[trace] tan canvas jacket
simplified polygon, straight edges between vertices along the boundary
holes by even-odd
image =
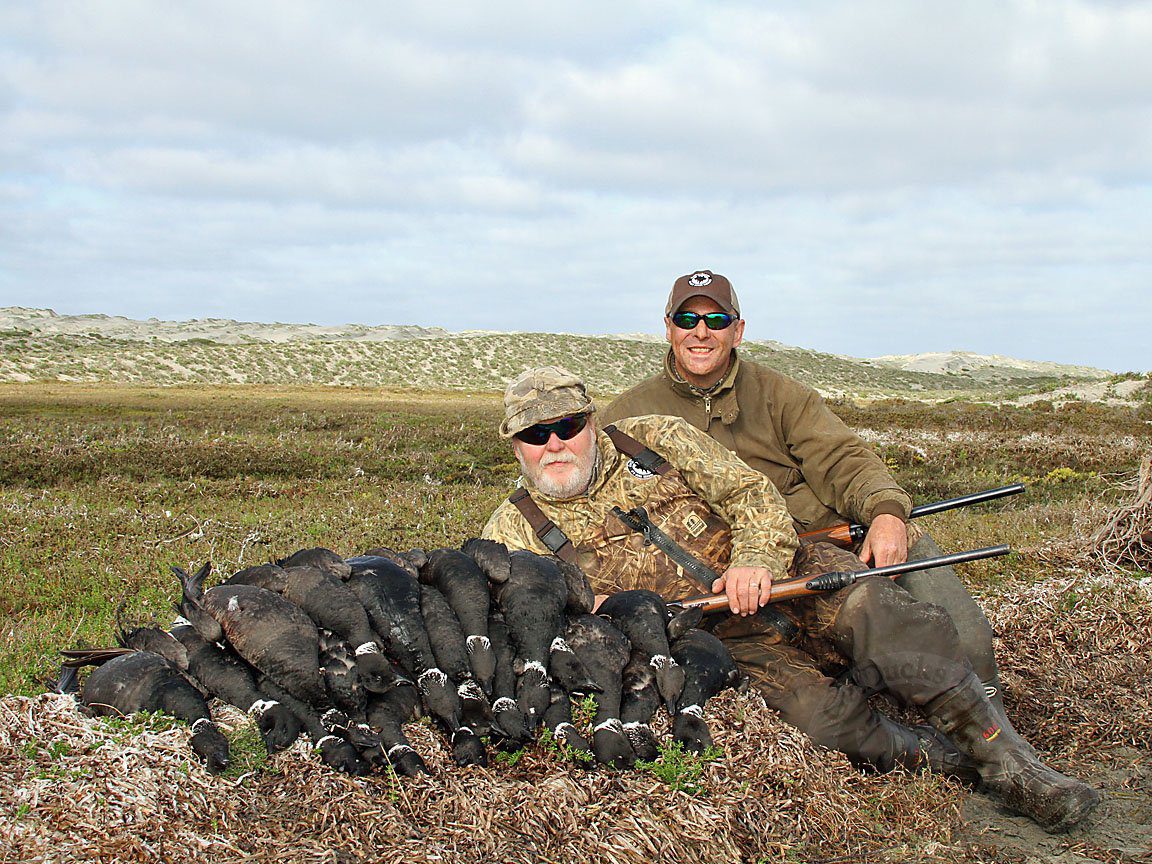
[[[544,513],[562,530],[580,554],[579,562],[598,594],[643,587],[674,597],[705,593],[708,589],[690,579],[655,546],[645,546],[640,535],[626,528],[612,512],[613,505],[625,510],[644,506],[653,523],[691,553],[721,574],[728,566],[766,566],[775,578],[783,578],[799,543],[778,492],[766,478],[679,417],[647,416],[622,420],[617,427],[664,457],[676,470],[663,478],[643,470],[615,447],[605,433],[597,431],[600,469],[587,494],[570,499],[550,499],[522,477],[522,482]],[[528,549],[545,555],[550,553],[515,506],[506,500],[495,510],[481,536],[503,542],[511,549]]]
[[[767,476],[782,495],[797,531],[824,528],[846,520],[869,524],[879,513],[891,513],[907,520],[913,501],[898,485],[880,457],[828,408],[815,390],[777,371],[735,356],[726,377],[707,394],[678,379],[670,350],[662,373],[645,380],[623,394],[602,412],[602,425],[632,416],[657,413],[682,417],[732,451],[753,468]]]

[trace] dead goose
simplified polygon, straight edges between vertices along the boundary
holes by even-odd
[[[512,751],[519,749],[531,741],[531,735],[526,718],[516,699],[517,678],[514,671],[515,658],[503,617],[498,608],[491,608],[488,627],[495,663],[493,685],[492,720],[489,732],[501,749]]]
[[[625,734],[620,717],[622,672],[629,659],[631,648],[626,637],[604,618],[597,615],[585,614],[572,617],[565,632],[565,638],[597,686],[592,747],[598,761],[616,768],[630,767],[635,762],[636,756]]]
[[[474,538],[466,541],[462,544],[461,551],[475,561],[490,582],[494,584],[501,584],[508,580],[510,572],[509,549],[502,543],[488,539]]]
[[[337,553],[322,547],[318,547],[297,551],[286,558],[274,562],[279,566],[283,568],[298,566],[310,566],[319,568],[340,581],[347,580],[351,573],[351,568]]]
[[[456,685],[461,705],[461,726],[469,729],[469,733],[477,736],[486,734],[492,715],[488,698],[473,678],[464,632],[445,596],[435,586],[423,584],[419,586],[421,612],[437,664]],[[462,746],[462,756],[476,753],[476,745]]]
[[[533,730],[550,703],[548,662],[565,625],[564,613],[569,593],[568,585],[555,559],[522,550],[510,552],[509,574],[505,582],[494,585],[494,595],[504,617],[516,655],[516,667],[518,675],[517,698]],[[563,666],[567,678],[560,683],[570,692],[593,689],[596,685],[573,657],[573,662]]]
[[[664,599],[657,593],[645,590],[629,590],[616,593],[606,598],[597,609],[597,614],[604,616],[626,635],[633,649],[644,653],[652,665],[660,695],[670,715],[674,713],[684,682],[684,671],[670,655],[670,642],[699,623],[701,616],[700,610],[687,610],[673,617],[669,612]]]
[[[310,705],[301,700],[271,679],[264,677],[259,682],[260,688],[272,698],[289,708],[298,718],[320,755],[323,762],[336,770],[355,776],[364,776],[370,773],[371,766],[360,754],[358,750],[344,737],[338,734],[329,733],[325,728],[320,713]]]
[[[367,720],[369,725],[378,730],[385,757],[395,772],[401,776],[414,776],[420,773],[430,773],[425,763],[403,731],[403,723],[410,719],[411,706],[401,694],[403,687],[397,687],[384,694],[372,694],[368,699]]]
[[[307,550],[305,558],[311,560],[322,558],[325,567],[307,563],[298,563],[283,567],[270,563],[240,570],[224,581],[223,585],[245,584],[276,592],[302,609],[318,627],[333,632],[351,645],[360,683],[365,689],[381,693],[394,682],[391,666],[386,658],[381,655],[381,644],[369,621],[368,615],[355,594],[333,571],[342,572],[328,556],[336,557],[327,550]]]
[[[743,678],[728,650],[716,636],[703,630],[691,629],[671,644],[672,655],[678,664],[684,668],[686,679],[673,723],[673,737],[691,752],[702,752],[712,745],[713,741],[710,730],[704,719],[703,710],[708,699],[725,689],[739,686]]]
[[[638,759],[646,761],[655,761],[659,754],[659,744],[651,726],[651,719],[661,704],[655,671],[646,652],[634,648],[621,676],[621,701],[620,716],[624,731]]]
[[[299,736],[302,727],[297,717],[287,708],[274,700],[270,700],[258,687],[256,671],[231,650],[206,640],[183,618],[177,618],[168,632],[185,648],[188,659],[188,674],[213,696],[244,711],[253,716],[269,754],[288,748]]]
[[[203,583],[211,567],[206,564],[191,576],[178,567],[172,568],[181,581],[183,597],[179,607],[183,616],[209,641],[218,642],[225,638],[241,657],[269,678],[297,697],[315,706],[326,706],[327,696],[319,666],[319,635],[313,621],[300,608],[274,592],[249,585],[220,585],[204,591]]]
[[[419,578],[420,572],[427,560],[426,554],[420,549],[413,549],[406,552],[399,552],[387,547],[374,547],[362,553],[361,557],[382,557],[388,559],[414,577]]]
[[[348,583],[366,610],[373,627],[382,634],[387,631],[390,644],[389,649],[405,670],[415,678],[427,708],[449,732],[460,727],[462,708],[456,686],[445,672],[438,667],[420,608],[420,584],[412,575],[387,559],[380,557],[358,557],[347,559],[353,570]]]
[[[491,695],[495,663],[487,628],[490,603],[490,591],[487,578],[475,561],[463,552],[451,549],[437,549],[428,554],[426,564],[421,570],[421,580],[435,587],[443,594],[459,622],[465,636],[467,655],[473,677],[487,695]]]
[[[595,765],[596,759],[593,748],[572,722],[570,695],[554,682],[551,687],[551,703],[543,714],[542,723],[555,741],[577,765],[587,768]]]
[[[93,715],[122,716],[142,711],[162,712],[182,720],[191,726],[192,734],[190,744],[212,774],[226,770],[229,763],[229,749],[227,740],[214,724],[203,696],[167,659],[153,652],[133,650],[104,662],[89,674],[80,691],[80,701]]]

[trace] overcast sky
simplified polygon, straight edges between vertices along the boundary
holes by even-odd
[[[325,323],[417,324],[450,328],[595,333],[662,332],[663,302],[676,275],[705,267],[730,276],[741,297],[748,336],[860,357],[957,349],[1128,370],[1152,370],[1152,3],[1048,0],[725,2],[419,3],[222,0],[28,1],[0,5],[0,305],[51,307],[58,312]]]

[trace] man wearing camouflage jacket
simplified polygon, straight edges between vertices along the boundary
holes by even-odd
[[[506,390],[502,436],[510,438],[523,471],[522,488],[492,514],[482,534],[516,549],[552,552],[582,567],[598,595],[644,587],[671,599],[712,591],[726,594],[733,614],[714,629],[770,705],[821,744],[840,749],[856,761],[877,766],[968,770],[1007,806],[1032,818],[1049,831],[1065,830],[1083,819],[1100,801],[1095,789],[1046,767],[991,704],[962,652],[954,626],[944,609],[918,601],[884,577],[863,578],[837,591],[767,607],[783,613],[792,630],[786,641],[764,620],[772,582],[789,574],[808,576],[827,571],[867,569],[853,554],[824,543],[800,547],[783,500],[770,481],[713,440],[678,417],[646,416],[622,420],[615,431],[597,429],[593,406],[580,379],[558,367],[542,367],[522,373]],[[908,730],[873,710],[855,685],[836,686],[821,670],[812,651],[840,654],[869,676],[875,687],[924,712],[933,726]],[[646,544],[635,523],[639,519],[673,541],[673,547]],[[702,583],[702,573],[720,577]]]

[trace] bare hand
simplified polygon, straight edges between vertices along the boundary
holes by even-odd
[[[762,567],[731,567],[711,585],[713,593],[723,593],[727,595],[731,612],[743,616],[749,615],[768,602],[772,587],[772,576],[770,570]]]
[[[902,563],[907,560],[908,547],[907,540],[907,530],[905,522],[898,517],[890,514],[881,514],[876,516],[869,527],[859,553],[859,558],[865,563],[875,567],[879,567]]]

